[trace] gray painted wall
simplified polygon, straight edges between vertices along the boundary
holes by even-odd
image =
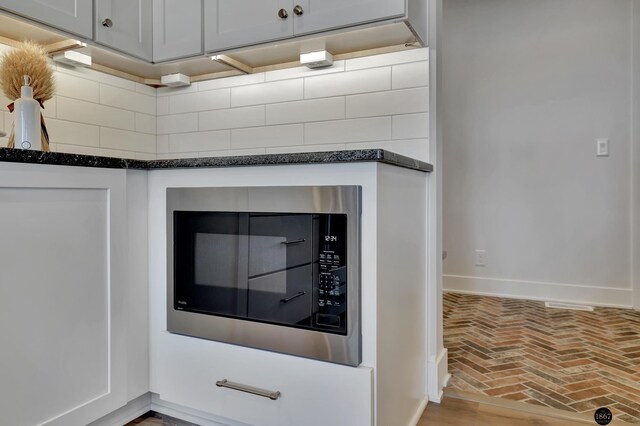
[[[524,297],[631,306],[631,129],[633,0],[444,0],[443,83],[444,97],[444,248],[449,253],[444,265],[445,289]],[[610,157],[596,157],[596,138],[610,138]],[[475,266],[475,249],[486,250],[486,267]]]

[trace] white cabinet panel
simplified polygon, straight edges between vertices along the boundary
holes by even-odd
[[[0,221],[0,338],[3,343],[0,353],[0,423],[15,425],[84,425],[126,404],[126,328],[124,315],[127,286],[125,282],[126,214],[124,171],[107,171],[91,169],[0,163],[0,209],[5,220]]]
[[[95,35],[96,42],[112,48],[149,61],[152,59],[152,0],[96,0]]]
[[[299,6],[299,15],[295,15],[294,21],[294,33],[298,35],[354,25],[401,16],[405,15],[405,0],[294,0],[294,7]]]
[[[267,426],[337,426],[372,425],[372,369],[365,367],[355,368],[266,352],[176,335],[162,336],[165,344],[156,355],[162,368],[155,372],[160,386],[152,391],[159,393],[163,400],[193,408],[244,424]],[[281,392],[280,398],[276,400],[215,386],[222,379],[267,390]]]
[[[153,0],[153,62],[158,62],[191,56],[202,54],[202,24],[203,0]]]
[[[93,15],[93,2],[84,0],[0,0],[0,9],[4,9],[26,17],[69,32],[91,39],[93,31],[92,19]]]
[[[293,17],[291,0],[205,0],[204,7],[204,15],[205,29],[204,33],[205,45],[205,51],[211,52],[246,45],[255,44],[293,36]],[[278,14],[281,9],[286,12],[287,18],[281,18]]]

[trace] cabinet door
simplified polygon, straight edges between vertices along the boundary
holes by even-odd
[[[299,14],[294,14],[294,34],[298,35],[322,31],[380,20],[388,19],[405,15],[405,0],[294,0],[294,7],[299,6]]]
[[[202,54],[202,20],[203,0],[153,0],[153,61],[158,62]]]
[[[91,39],[93,35],[92,30],[93,2],[84,0],[0,0],[0,8],[26,17],[60,29],[72,33]]]
[[[0,423],[4,425],[29,425],[68,426],[85,425],[124,405],[127,400],[127,333],[126,308],[128,287],[125,272],[127,266],[126,185],[124,170],[115,170],[0,163],[0,204],[3,214],[14,219],[0,221],[0,337],[3,345],[0,354]]]
[[[254,44],[293,36],[293,17],[291,0],[205,0],[204,5],[205,41],[205,51],[210,52],[246,45]],[[281,10],[283,17],[278,16]]]
[[[134,56],[150,61],[152,57],[152,0],[96,0],[96,42]]]

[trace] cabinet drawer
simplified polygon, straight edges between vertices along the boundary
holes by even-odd
[[[268,426],[355,426],[372,425],[372,369],[365,367],[349,367],[214,342],[175,335],[163,335],[163,350],[157,353],[158,361],[156,370],[152,375],[158,378],[156,387],[152,385],[152,392],[159,393],[162,400],[185,406],[228,419],[253,425]],[[278,391],[282,394],[277,400],[216,386],[216,381],[225,380],[270,391]]]

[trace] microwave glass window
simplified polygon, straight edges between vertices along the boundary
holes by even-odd
[[[318,214],[174,211],[174,309],[236,318],[341,334],[346,334],[347,319],[346,214]]]

